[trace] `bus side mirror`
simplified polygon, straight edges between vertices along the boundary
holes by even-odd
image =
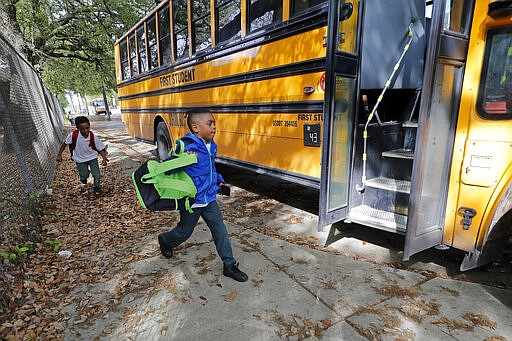
[[[349,2],[343,2],[345,3],[341,4],[339,12],[339,21],[343,21],[346,20],[351,17],[351,16],[353,12],[353,4]]]

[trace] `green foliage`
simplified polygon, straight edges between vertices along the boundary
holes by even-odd
[[[56,214],[53,216],[53,220],[56,221],[60,221],[62,218],[60,214]]]
[[[56,252],[59,250],[61,243],[62,245],[62,240],[51,240],[47,239],[46,241],[45,239],[45,243],[49,244],[52,248],[53,251]]]
[[[41,198],[39,194],[35,193],[28,195],[28,202],[30,210],[36,214],[37,215],[39,215],[41,212]]]
[[[17,246],[9,247],[10,251],[6,252],[0,252],[0,256],[4,259],[14,260],[15,259],[24,255],[29,251],[30,251],[29,244],[26,244],[22,246]]]
[[[4,259],[8,259],[13,260],[16,258],[16,254],[11,252],[0,252],[0,256]]]
[[[14,246],[13,248],[17,255],[20,256],[24,255],[24,254],[30,250],[27,246]]]
[[[42,69],[42,77],[47,86],[56,94],[64,94],[66,90],[82,94],[99,92],[103,84],[109,90],[115,90],[115,81],[113,43],[155,6],[155,0],[102,0],[78,1],[46,0],[7,0],[7,6],[16,8],[13,24],[14,28],[21,31],[29,48],[28,57],[31,62]]]

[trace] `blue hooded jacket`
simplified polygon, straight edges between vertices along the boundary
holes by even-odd
[[[215,160],[217,152],[217,146],[213,140],[210,141],[210,150],[209,152],[204,140],[189,132],[181,138],[185,145],[185,152],[192,152],[197,154],[197,163],[186,167],[185,171],[191,178],[197,190],[197,192],[195,204],[207,204],[216,200],[216,196],[219,188],[218,183],[224,183],[223,177],[216,172]]]

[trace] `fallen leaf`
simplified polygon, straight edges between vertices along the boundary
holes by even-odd
[[[203,296],[199,296],[200,299],[203,300],[207,300],[207,298]]]
[[[331,325],[332,327],[332,322],[328,319],[324,319],[319,321],[326,326],[330,327]]]
[[[235,291],[231,292],[230,294],[226,295],[225,294],[224,300],[228,302],[230,302],[237,296],[237,292]]]

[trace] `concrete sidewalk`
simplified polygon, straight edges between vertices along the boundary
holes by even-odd
[[[240,263],[240,268],[249,275],[249,282],[239,283],[222,275],[222,266],[205,223],[201,219],[192,238],[177,249],[172,259],[166,259],[160,255],[155,235],[148,235],[133,247],[133,254],[138,260],[127,262],[125,270],[110,281],[74,288],[75,294],[86,297],[81,306],[104,306],[102,316],[82,322],[75,305],[67,305],[64,312],[71,316],[64,336],[64,340],[277,340],[281,339],[300,340],[305,338],[333,340],[512,340],[512,310],[509,290],[503,290],[479,284],[432,276],[432,272],[408,271],[294,244],[259,233],[240,224],[227,223],[235,256]],[[301,216],[305,235],[315,233],[314,217],[283,204],[282,210]],[[136,165],[126,162],[126,155],[111,144],[109,150],[112,162],[124,163],[127,170]],[[235,197],[219,199],[222,210],[237,209],[231,204]],[[314,234],[317,243],[323,244],[328,236],[328,232]],[[233,188],[234,194],[241,189]],[[161,227],[163,231],[171,227]]]
[[[92,305],[103,302],[112,302],[112,298],[118,294],[113,288],[119,288],[124,294],[117,303],[111,304],[103,317],[90,321],[85,325],[70,320],[65,339],[91,340],[98,338],[104,340],[266,340],[315,338],[327,340],[493,340],[510,340],[512,333],[512,311],[485,287],[477,284],[440,278],[429,278],[417,273],[350,259],[346,257],[302,247],[228,224],[235,255],[249,276],[249,282],[239,283],[222,276],[222,266],[216,253],[207,227],[201,222],[191,239],[177,250],[170,261],[159,254],[155,236],[149,236],[134,247],[134,254],[143,256],[154,255],[143,260],[130,263],[128,269],[110,282],[76,289],[85,291]],[[70,314],[74,307],[68,307]]]

